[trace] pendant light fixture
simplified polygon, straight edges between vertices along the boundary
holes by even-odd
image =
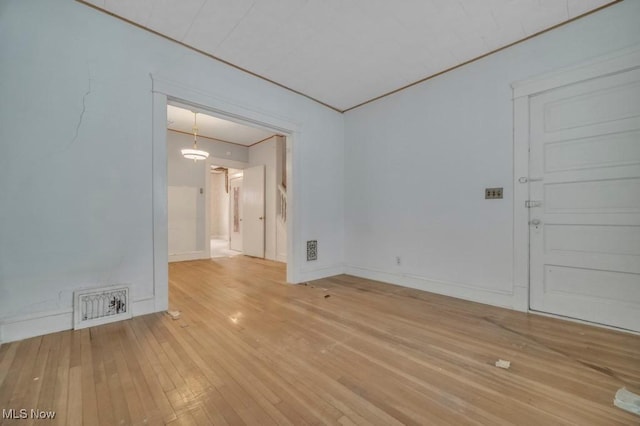
[[[184,157],[188,159],[191,159],[195,161],[200,160],[204,160],[208,158],[209,154],[208,152],[201,150],[197,149],[197,130],[198,132],[197,123],[197,113],[194,112],[194,124],[193,128],[194,140],[192,149],[182,149],[181,152]]]

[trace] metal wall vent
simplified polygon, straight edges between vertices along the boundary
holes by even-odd
[[[113,322],[131,318],[132,314],[130,307],[129,287],[123,286],[112,286],[106,287],[74,291],[74,329],[79,329]]]

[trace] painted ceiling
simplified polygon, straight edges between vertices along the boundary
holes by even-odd
[[[220,59],[342,111],[459,65],[615,2],[606,0],[361,0],[82,0],[91,5]]]

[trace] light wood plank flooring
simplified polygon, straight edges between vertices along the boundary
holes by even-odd
[[[0,346],[0,408],[56,410],[55,424],[115,425],[306,424],[443,424],[620,425],[640,424],[640,418],[612,406],[615,391],[623,386],[640,392],[640,337],[534,315],[529,315],[342,275],[297,286],[284,285],[284,265],[240,256],[216,261],[183,262],[170,265],[170,306],[183,314],[177,321],[163,314],[153,314],[110,325],[53,334]],[[37,424],[43,421],[4,419],[1,424]],[[512,361],[508,371],[493,366],[498,358]]]

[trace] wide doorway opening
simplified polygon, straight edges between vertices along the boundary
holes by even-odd
[[[286,263],[288,251],[287,187],[290,183],[290,160],[287,135],[274,129],[256,126],[237,119],[231,120],[204,108],[169,99],[167,103],[167,125],[166,146],[167,152],[168,262],[222,258],[243,255]]]

